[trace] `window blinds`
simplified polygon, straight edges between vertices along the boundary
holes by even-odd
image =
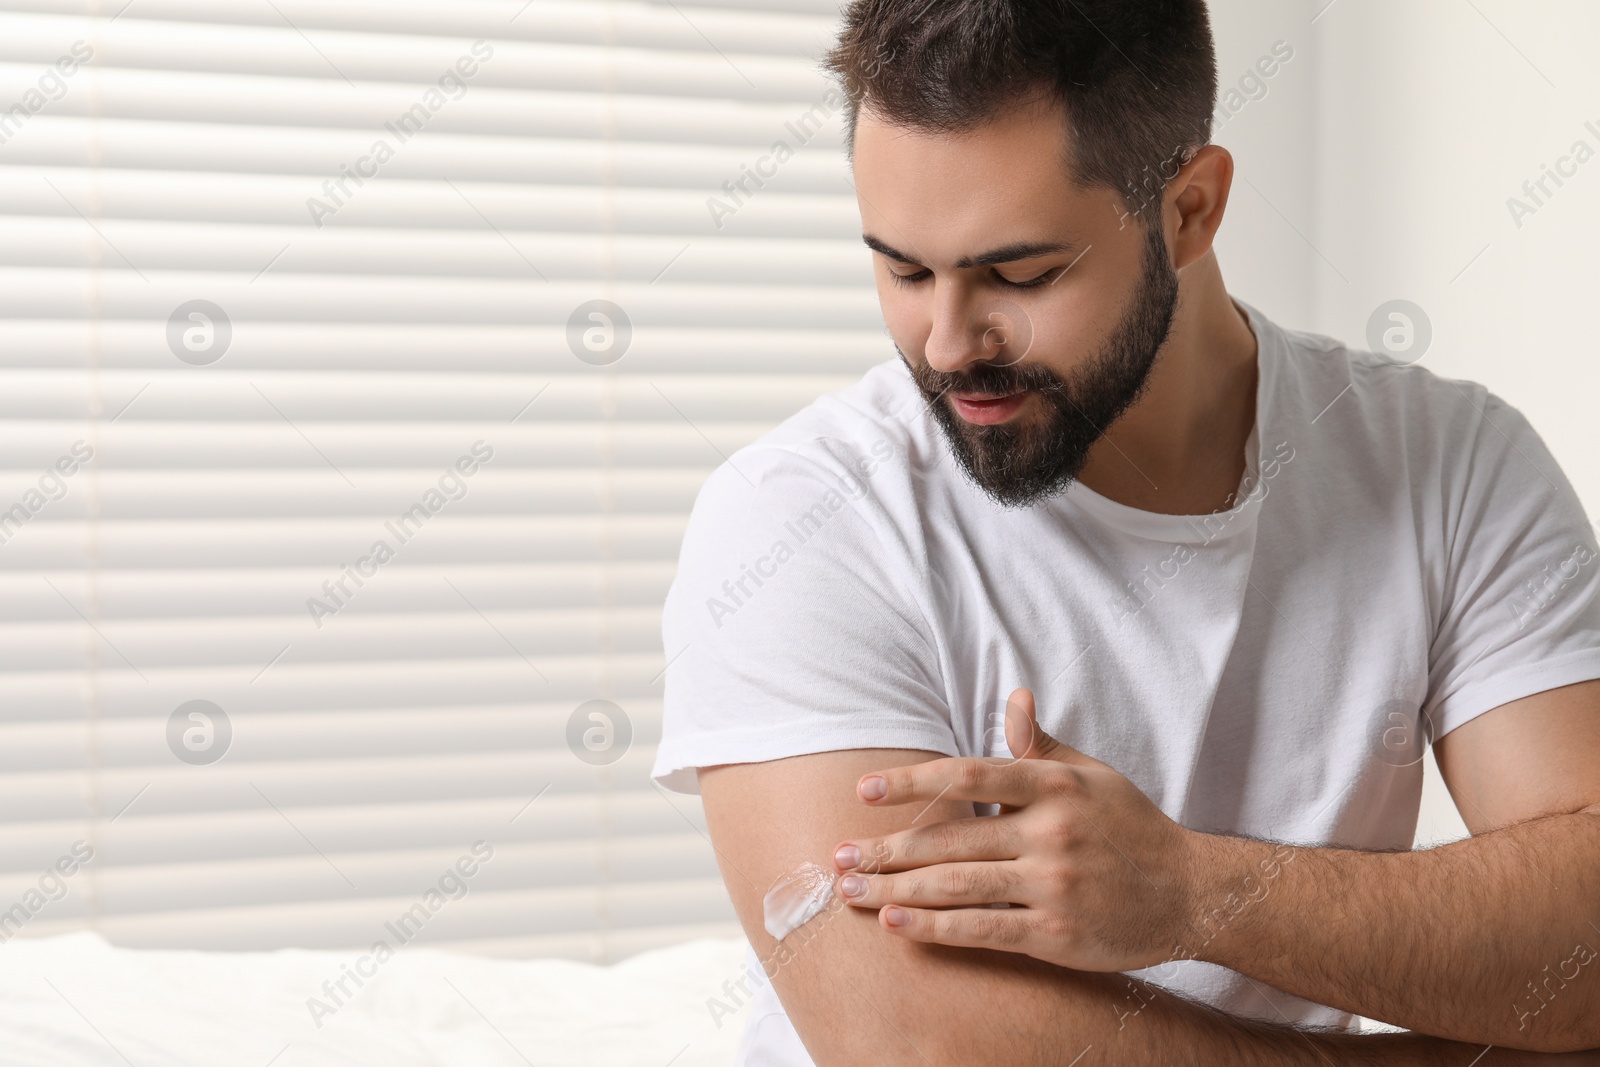
[[[699,934],[737,932],[693,800],[663,795],[648,779],[669,652],[660,645],[659,612],[694,492],[721,459],[806,403],[888,356],[839,142],[840,122],[815,59],[834,34],[833,0],[673,3],[531,0],[3,0],[0,10],[0,629],[0,939],[91,928],[122,946],[219,949],[365,948],[405,915],[417,941],[471,951],[606,960]]]

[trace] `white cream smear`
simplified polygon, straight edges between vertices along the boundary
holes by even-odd
[[[764,925],[767,932],[780,942],[790,933],[817,915],[828,903],[832,896],[835,875],[814,863],[806,862],[777,881],[764,897]]]

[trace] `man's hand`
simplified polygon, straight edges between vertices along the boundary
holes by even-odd
[[[1021,953],[1076,970],[1110,972],[1141,968],[1170,960],[1186,934],[1197,879],[1198,835],[1168,818],[1132,782],[1107,765],[1047,736],[1037,725],[1032,692],[1018,688],[1007,703],[1006,738],[1015,759],[947,758],[892,768],[862,777],[857,794],[872,806],[929,805],[940,799],[1002,804],[1000,815],[935,822],[890,835],[841,843],[835,855],[841,895],[854,906],[880,910],[879,925],[910,940]]]

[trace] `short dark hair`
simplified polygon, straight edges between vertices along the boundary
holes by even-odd
[[[865,105],[892,124],[930,132],[966,132],[996,117],[1003,108],[1037,97],[1061,103],[1068,118],[1068,177],[1081,188],[1104,186],[1116,190],[1136,213],[1159,196],[1177,168],[1211,140],[1217,85],[1215,49],[1205,0],[848,0],[838,43],[824,56],[823,67],[840,81],[845,101],[847,153],[853,145],[859,108]]]

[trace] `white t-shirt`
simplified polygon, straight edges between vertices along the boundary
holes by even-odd
[[[1600,675],[1600,589],[1594,533],[1572,488],[1524,416],[1481,386],[1390,363],[1325,337],[1281,328],[1240,300],[1258,340],[1259,387],[1245,474],[1232,509],[1205,516],[1168,516],[1122,506],[1080,484],[1029,510],[1002,509],[966,479],[900,361],[875,366],[859,383],[820,399],[735,455],[706,481],[692,513],[665,613],[664,734],[653,773],[669,789],[696,792],[695,768],[857,748],[909,748],[962,756],[1008,754],[1001,729],[1005,699],[1016,686],[1032,687],[1044,730],[1123,773],[1183,826],[1304,844],[1395,850],[1414,842],[1427,742],[1499,704]],[[1242,1016],[1350,1027],[1350,1015],[1288,995],[1221,967],[1192,960],[1132,973]],[[769,983],[749,1007],[743,1065],[811,1065]]]

